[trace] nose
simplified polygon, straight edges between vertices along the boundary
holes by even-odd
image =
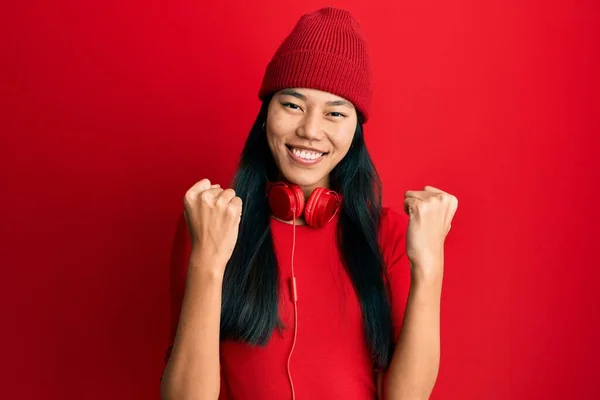
[[[304,138],[308,140],[321,140],[324,136],[324,131],[320,120],[318,115],[306,115],[301,122],[298,127],[296,132],[298,136]]]

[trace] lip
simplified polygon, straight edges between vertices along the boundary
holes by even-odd
[[[288,149],[293,148],[299,149],[316,152],[321,153],[326,153],[328,152],[317,149],[304,146],[300,145],[285,144]]]
[[[325,158],[327,154],[325,153],[318,158],[314,160],[306,160],[296,156],[290,148],[286,146],[289,155],[292,161],[303,166],[313,166],[319,163]],[[298,148],[302,148],[300,147],[295,147]]]

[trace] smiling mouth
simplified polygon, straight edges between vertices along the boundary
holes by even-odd
[[[297,157],[307,161],[310,161],[318,159],[327,154],[329,154],[326,152],[321,152],[309,150],[307,150],[299,148],[294,148],[293,146],[289,145],[286,144],[286,147]]]
[[[292,159],[299,163],[304,165],[308,165],[317,163],[323,159],[329,152],[320,152],[307,150],[298,148],[294,148],[293,146],[287,145],[286,146]]]

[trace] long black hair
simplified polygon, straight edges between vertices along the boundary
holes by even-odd
[[[271,96],[264,101],[243,149],[232,185],[236,193],[243,201],[243,211],[237,243],[225,271],[222,294],[221,339],[231,339],[259,345],[266,343],[274,330],[279,325],[278,310],[278,270],[270,228],[270,212],[265,192],[266,182],[278,179],[278,170],[271,153],[263,126],[267,116]],[[366,339],[376,367],[382,369],[388,366],[392,353],[392,329],[391,314],[385,281],[385,267],[378,240],[381,209],[381,183],[364,141],[362,119],[360,115],[351,146],[347,154],[330,173],[330,187],[344,196],[338,226],[338,245],[342,261],[352,282],[360,303]]]

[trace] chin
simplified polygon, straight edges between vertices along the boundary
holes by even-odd
[[[282,177],[287,181],[305,188],[314,188],[314,187],[326,185],[328,175],[330,171],[329,159],[330,155],[326,152],[323,159],[313,165],[307,164],[305,165],[297,160],[295,160],[290,151],[286,148],[285,152],[280,153],[277,162],[278,167]]]
[[[290,173],[290,171],[284,171],[282,175],[283,175],[286,180],[297,185],[304,187],[311,187],[319,185],[324,179],[323,174],[316,174],[314,175],[310,173],[303,172],[297,173]]]

